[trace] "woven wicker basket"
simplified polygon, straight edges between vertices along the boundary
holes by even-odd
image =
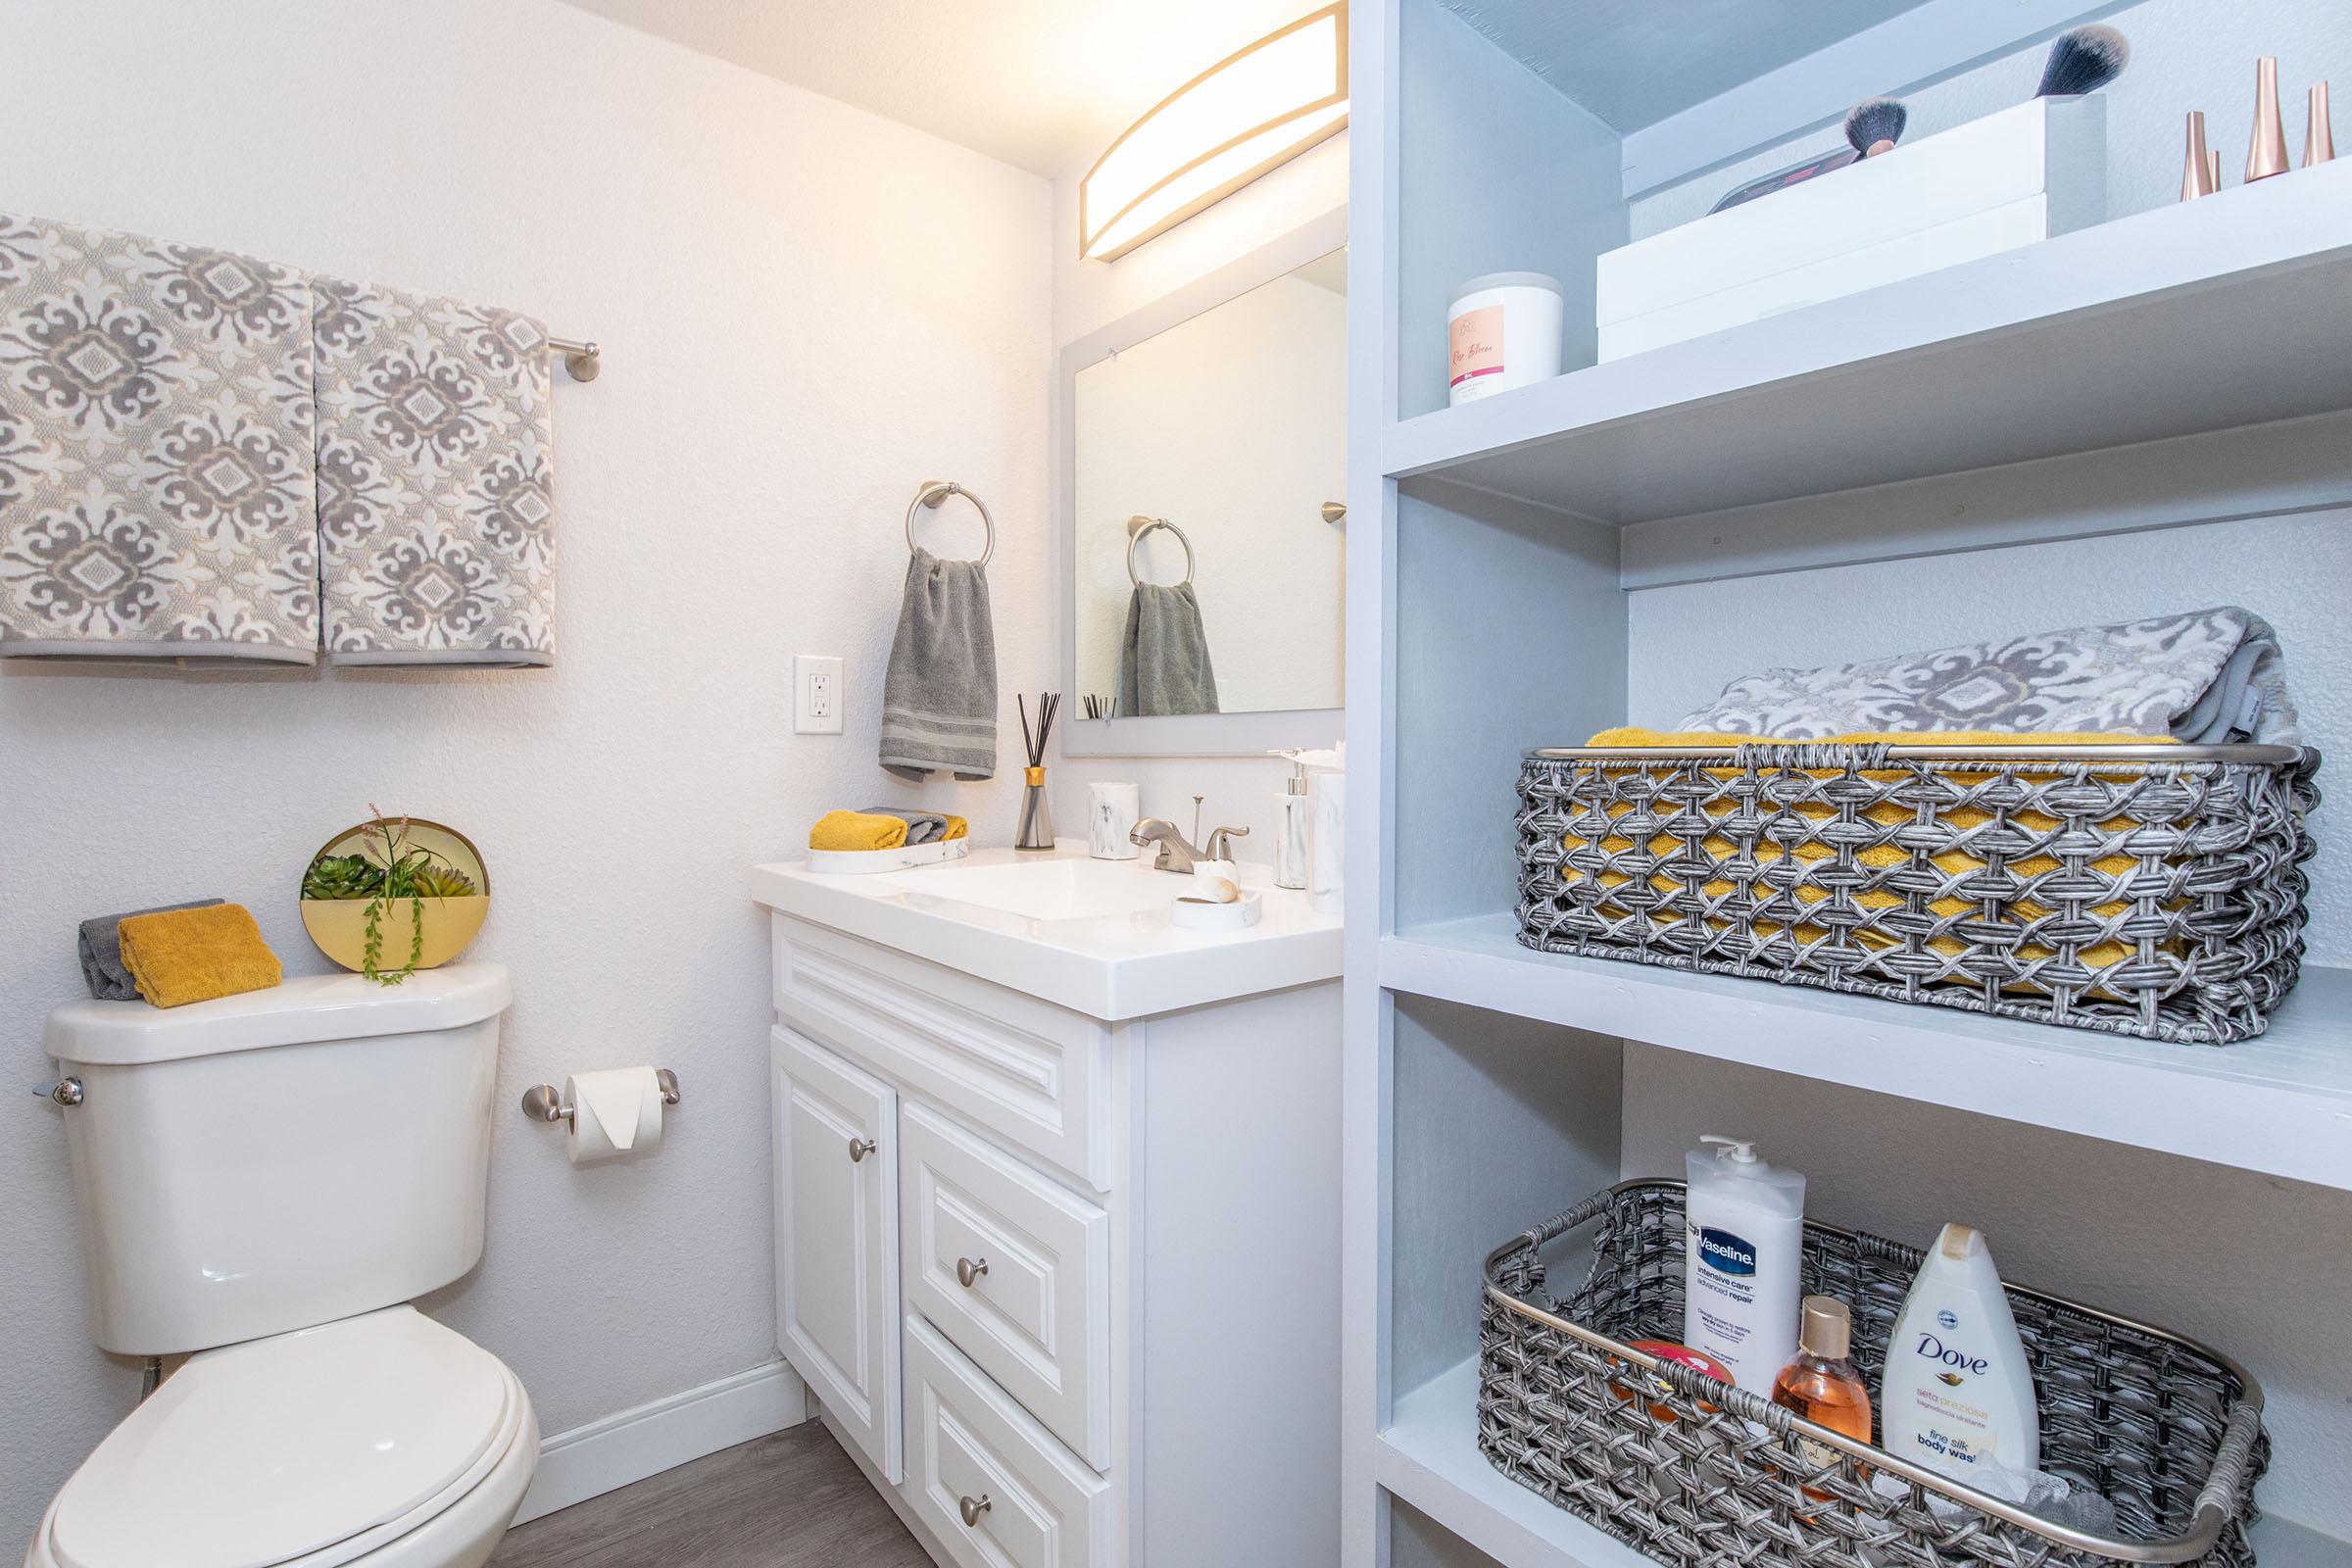
[[[1480,1357],[1479,1446],[1494,1467],[1553,1502],[1666,1564],[1707,1568],[2101,1568],[2139,1563],[2251,1568],[2252,1493],[2269,1457],[2256,1380],[2224,1355],[2183,1339],[2026,1289],[2007,1289],[2037,1386],[2042,1468],[2088,1484],[2116,1504],[2116,1538],[2090,1536],[2049,1523],[1969,1487],[1798,1418],[1753,1394],[1629,1348],[1635,1339],[1683,1339],[1685,1214],[1681,1181],[1630,1181],[1599,1195],[1498,1250],[1486,1260]],[[1877,1238],[1807,1223],[1803,1264],[1805,1290],[1845,1299],[1854,1315],[1854,1358],[1875,1394],[1893,1322],[1923,1253]],[[1591,1270],[1582,1287],[1564,1300],[1545,1291],[1544,1254],[1570,1232],[1596,1220]]]
[[[1544,951],[1753,977],[2187,1044],[2227,1044],[2259,1034],[2299,974],[2317,753],[2292,747],[2022,746],[2002,749],[1756,743],[1732,748],[1543,750],[1527,753],[1520,784],[1520,941]]]

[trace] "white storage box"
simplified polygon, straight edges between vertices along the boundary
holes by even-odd
[[[2105,104],[2100,96],[2034,100],[1604,254],[1597,259],[1598,359],[1605,362],[2016,248],[2105,220]]]

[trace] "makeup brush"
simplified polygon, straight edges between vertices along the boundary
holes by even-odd
[[[2077,96],[2093,92],[2117,79],[2130,64],[2131,48],[2127,37],[2112,25],[2092,24],[2068,30],[2054,41],[2036,97]]]
[[[1908,118],[1907,109],[1898,99],[1880,97],[1855,105],[1846,118],[1844,128],[1848,142],[1866,157],[1874,157],[1892,150],[1906,130]]]

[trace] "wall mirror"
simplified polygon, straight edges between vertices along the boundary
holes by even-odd
[[[1347,265],[1343,214],[1337,214],[1065,351],[1063,367],[1063,629],[1066,749],[1073,755],[1152,755],[1258,752],[1276,746],[1323,746],[1336,738],[1344,692]]]

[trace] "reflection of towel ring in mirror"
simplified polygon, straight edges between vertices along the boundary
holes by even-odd
[[[1179,587],[1192,585],[1195,573],[1195,555],[1188,538],[1181,529],[1166,518],[1153,518],[1138,515],[1128,518],[1130,542],[1126,555],[1126,569],[1133,586],[1143,585],[1136,566],[1135,550],[1146,536],[1155,530],[1164,529],[1175,535],[1184,551],[1186,564],[1185,577]]]
[[[916,511],[923,509],[937,510],[948,497],[959,495],[967,499],[979,514],[987,530],[984,550],[976,563],[985,565],[993,555],[995,536],[993,517],[980,498],[958,483],[947,481],[925,481],[907,511],[906,520],[906,537],[910,554],[916,549],[914,530]]]

